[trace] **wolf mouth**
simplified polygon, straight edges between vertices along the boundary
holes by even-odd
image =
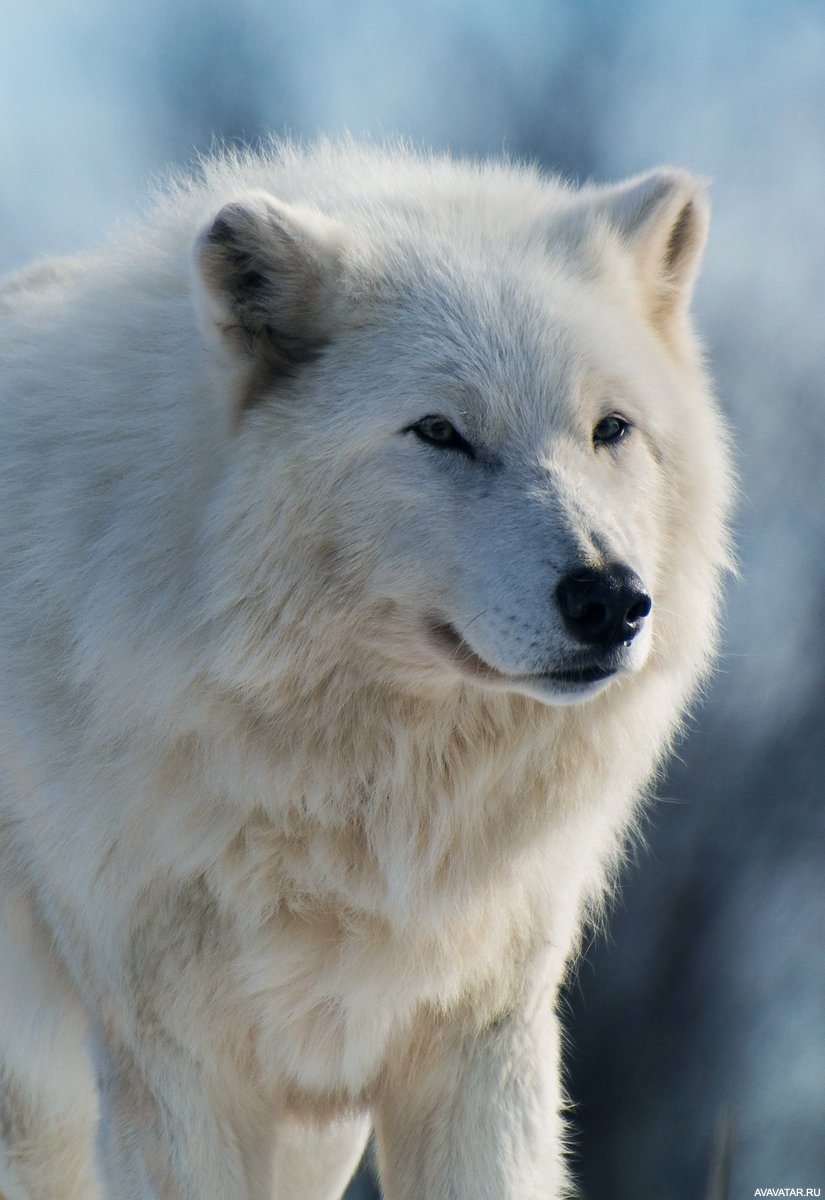
[[[592,661],[578,665],[571,665],[562,669],[537,672],[521,675],[506,674],[493,666],[475,652],[451,623],[433,619],[427,624],[431,642],[442,655],[447,654],[452,665],[464,673],[489,684],[513,685],[519,682],[544,681],[567,688],[582,688],[606,681],[616,674],[619,668],[618,664]]]
[[[559,671],[546,672],[542,677],[552,679],[561,683],[572,685],[584,685],[598,682],[608,679],[617,673],[617,667],[597,664]]]

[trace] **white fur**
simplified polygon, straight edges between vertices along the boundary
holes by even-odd
[[[0,530],[0,810],[4,967],[0,985],[8,1197],[54,1197],[47,1179],[87,1150],[97,1102],[80,1044],[89,1026],[100,1093],[97,1171],[108,1200],[333,1200],[353,1168],[372,1117],[387,1200],[546,1200],[564,1195],[554,996],[583,928],[610,883],[636,803],[713,658],[729,489],[725,441],[687,324],[687,305],[707,222],[701,184],[668,170],[610,189],[568,190],[528,169],[462,163],[346,144],[211,160],[88,259],[32,267],[1,287]],[[578,563],[627,562],[651,591],[654,609],[612,680],[581,688],[552,678],[575,650],[553,596],[561,576]],[[476,449],[475,460],[404,431],[430,414],[445,416]],[[618,447],[593,447],[593,425],[618,410],[634,427]],[[455,654],[432,631],[446,621],[464,637]],[[89,1200],[82,1172],[59,1195]],[[70,1118],[78,1128],[72,1150],[55,1134]]]

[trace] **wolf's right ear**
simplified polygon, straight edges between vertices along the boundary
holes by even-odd
[[[336,226],[318,213],[279,202],[265,192],[253,192],[226,204],[205,227],[196,241],[194,255],[196,301],[205,332],[227,346],[234,354],[276,374],[292,372],[300,363],[314,358],[333,333],[341,237]]]

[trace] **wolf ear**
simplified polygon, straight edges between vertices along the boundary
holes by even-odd
[[[628,182],[595,194],[592,201],[596,211],[619,236],[630,255],[645,293],[645,300],[651,320],[663,331],[686,312],[689,305],[707,235],[709,214],[705,182],[687,173],[671,168],[662,168]]]
[[[203,327],[234,353],[276,374],[292,373],[299,364],[315,357],[333,332],[340,238],[334,225],[318,214],[279,202],[265,192],[253,192],[225,205],[202,231],[195,244],[196,297]]]

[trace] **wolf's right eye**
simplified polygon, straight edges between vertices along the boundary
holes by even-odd
[[[615,444],[626,437],[631,427],[629,421],[618,413],[614,413],[607,416],[597,423],[593,430],[592,437],[594,446]]]
[[[436,447],[458,451],[472,459],[476,458],[472,447],[446,418],[438,415],[427,415],[407,428],[403,432],[412,432],[421,440]]]

